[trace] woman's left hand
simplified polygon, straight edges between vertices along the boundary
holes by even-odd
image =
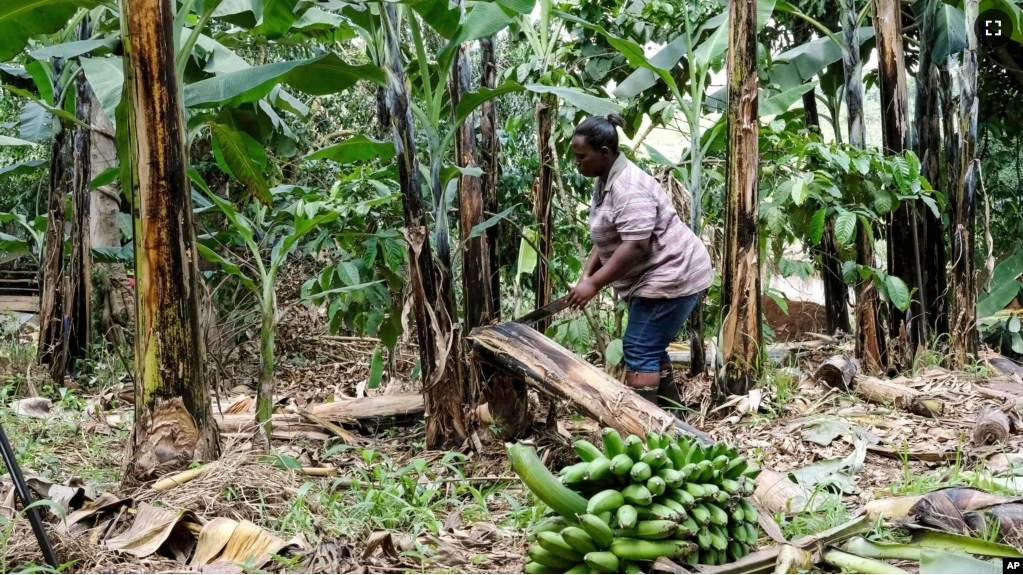
[[[596,285],[588,278],[580,281],[569,293],[569,306],[573,309],[580,309],[586,305],[589,301],[595,297],[599,290]]]

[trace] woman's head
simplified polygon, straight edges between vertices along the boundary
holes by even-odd
[[[619,144],[617,128],[625,125],[624,118],[616,114],[611,114],[607,116],[594,116],[586,119],[575,130],[571,144],[577,168],[581,175],[588,177],[598,177],[606,174],[617,157]]]

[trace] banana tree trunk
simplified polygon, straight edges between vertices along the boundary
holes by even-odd
[[[98,272],[98,281],[94,288],[94,301],[98,306],[98,325],[101,337],[115,346],[127,345],[125,335],[132,332],[133,298],[127,286],[124,263],[94,264]],[[90,242],[92,248],[120,248],[122,244],[120,194],[116,184],[107,184],[92,190],[90,200]],[[117,153],[113,135],[115,129],[94,94],[91,100],[91,124],[94,128],[91,134],[90,152],[91,156],[91,179],[117,164]]]
[[[484,388],[489,411],[503,440],[513,440],[528,434],[530,421],[529,416],[527,390],[524,382],[483,365],[481,369],[488,385]],[[483,104],[480,124],[481,144],[478,155],[483,172],[482,183],[482,200],[484,213],[492,215],[498,213],[499,143],[496,132],[497,122],[496,100],[492,99]],[[500,293],[500,272],[498,244],[498,226],[492,226],[484,234],[488,251],[484,254],[489,264],[490,320],[499,320],[502,316]],[[481,49],[482,87],[492,89],[496,87],[497,71],[493,36],[480,40]],[[464,137],[473,138],[472,125],[468,123],[463,127],[468,133]],[[470,332],[475,326],[469,325],[465,332]]]
[[[845,81],[845,93],[848,127],[848,142],[854,147],[863,149],[865,145],[865,131],[863,117],[863,86],[858,33],[856,0],[841,0],[841,16],[844,39],[842,50]],[[871,279],[858,281],[856,288],[856,355],[863,360],[865,369],[871,373],[877,373],[884,364],[878,319],[879,294]],[[860,220],[857,225],[857,264],[864,266],[875,266],[872,236]]]
[[[851,328],[848,304],[848,288],[843,278],[842,261],[839,254],[833,219],[829,219],[826,223],[820,247],[821,251],[821,271],[824,294],[826,317],[829,334],[840,330],[844,333],[851,333]]]
[[[184,467],[196,460],[206,461],[220,457],[219,433],[211,411],[210,391],[205,378],[199,319],[199,282],[189,183],[186,174],[186,134],[175,67],[173,30],[174,12],[171,0],[124,0],[121,4],[121,24],[124,41],[125,95],[121,105],[126,107],[122,129],[127,129],[126,170],[132,190],[135,232],[137,338],[136,343],[135,422],[128,448],[125,482]]]
[[[274,381],[275,351],[276,307],[275,295],[273,289],[273,280],[267,282],[261,298],[260,360],[260,366],[258,374],[257,391],[256,418],[257,428],[265,447],[269,449],[273,431],[272,426]]]
[[[842,263],[838,252],[833,220],[827,220],[819,248],[820,271],[823,285],[827,326],[829,334],[840,330],[845,333],[851,333],[848,305],[848,288],[843,280]],[[815,88],[802,96],[806,126],[820,134],[821,127]],[[794,30],[794,38],[796,45],[802,45],[810,41],[810,28],[808,23],[799,21]]]
[[[463,283],[465,332],[485,324],[493,319],[488,238],[487,234],[480,234],[474,238],[470,238],[470,230],[484,221],[484,203],[480,178],[462,173],[458,183],[462,265],[462,279]],[[449,91],[453,118],[464,94],[472,90],[467,48],[464,44],[456,49],[449,78]],[[463,169],[475,169],[477,146],[475,132],[475,114],[471,114],[457,129],[455,140],[455,153],[457,165]]]
[[[483,207],[485,213],[492,215],[499,212],[498,185],[500,174],[500,144],[497,135],[497,103],[495,99],[491,99],[483,104],[480,126],[481,137],[480,164],[483,170],[482,185]],[[499,226],[493,226],[486,231],[487,243],[489,250],[491,307],[497,319],[501,316],[499,233]],[[497,66],[494,45],[494,36],[480,40],[481,56],[482,88],[495,89],[497,85]]]
[[[40,304],[40,332],[38,348],[38,362],[49,367],[51,379],[56,383],[62,383],[68,367],[68,358],[63,344],[66,330],[66,270],[64,254],[64,241],[66,216],[65,207],[66,196],[71,183],[67,165],[68,161],[68,131],[64,129],[60,118],[53,118],[57,131],[51,143],[51,152],[49,166],[48,215],[40,274],[41,299]],[[53,59],[53,74],[58,78],[63,67],[61,60]],[[53,93],[58,94],[62,91],[55,85]]]
[[[691,219],[690,226],[692,231],[697,237],[701,237],[702,225],[702,201],[703,197],[702,178],[702,135],[699,120],[690,122],[690,156],[692,160],[690,170],[690,190]],[[705,328],[703,320],[702,302],[698,302],[688,320],[689,327],[692,332],[690,343],[691,354],[690,376],[695,377],[704,373],[706,369],[705,345],[703,345]]]
[[[69,265],[68,317],[67,346],[68,361],[73,364],[77,360],[86,358],[91,343],[92,297],[92,280],[90,206],[90,187],[92,175],[91,160],[91,130],[80,125],[75,128],[73,139],[71,254]],[[84,74],[77,74],[75,81],[75,116],[86,124],[91,120],[92,91]],[[90,36],[89,20],[87,16],[79,23],[78,40],[87,40]]]
[[[553,127],[557,114],[557,99],[555,95],[547,94],[540,98],[535,111],[537,130],[537,150],[539,162],[539,170],[533,187],[534,201],[534,213],[537,223],[537,245],[539,252],[534,279],[536,294],[535,307],[539,308],[549,303],[551,296],[551,275],[548,267],[551,255],[552,227],[551,223],[554,189],[553,185],[554,165],[557,160],[551,145]],[[544,333],[550,324],[549,320],[543,320],[536,325],[537,330]]]
[[[863,97],[864,91],[862,77],[862,64],[860,58],[860,46],[858,34],[857,11],[857,0],[841,0],[841,17],[844,42],[842,48],[844,71],[844,80],[847,115],[848,143],[852,146],[861,149],[865,148],[865,131],[863,115]]]
[[[926,306],[921,304],[926,295],[922,289],[923,282],[920,264],[917,212],[916,202],[901,201],[897,209],[889,215],[887,241],[887,273],[901,279],[917,293],[906,312],[899,311],[894,305],[890,306],[889,340],[899,341],[904,329],[910,347],[890,359],[901,367],[911,360],[916,347],[927,342]],[[909,145],[908,98],[902,36],[901,16],[898,0],[873,0],[873,21],[878,52],[883,144],[885,154],[902,156]]]
[[[970,360],[970,356],[976,357],[979,345],[979,336],[976,324],[976,288],[974,279],[975,221],[974,200],[980,163],[976,152],[978,111],[977,82],[977,54],[978,42],[974,28],[978,14],[979,0],[965,0],[967,44],[959,74],[959,133],[956,171],[950,196],[950,207],[952,238],[952,258],[953,266],[950,278],[950,285],[953,298],[952,306],[951,329],[952,354],[949,360],[951,367],[960,368]]]
[[[935,190],[942,189],[941,178],[941,128],[938,101],[938,67],[932,58],[937,10],[942,6],[939,0],[928,0],[919,29],[920,55],[919,70],[916,80],[916,129],[915,150],[921,161],[921,172]],[[939,337],[948,334],[946,253],[945,236],[941,219],[929,209],[920,209],[921,265],[923,284],[920,297],[926,311],[926,326],[930,335]]]
[[[377,116],[377,124],[378,138],[382,139],[387,137],[390,133],[391,128],[389,111],[386,97],[387,95],[385,87],[378,87],[376,94]]]
[[[807,127],[815,130],[820,134],[820,121],[818,107],[816,97],[816,87],[802,96],[802,101],[806,125]],[[800,20],[794,23],[793,32],[794,47],[801,46],[805,44],[811,40],[810,24],[804,21]]]
[[[722,322],[720,343],[725,368],[722,376],[715,380],[714,398],[718,403],[731,395],[745,396],[755,383],[760,369],[762,340],[758,214],[758,74],[756,20],[756,0],[731,0],[729,10],[729,43],[727,73],[728,81],[725,244],[724,268],[722,275]]]
[[[435,265],[429,239],[414,128],[399,36],[396,8],[393,3],[384,3],[380,9],[381,29],[383,38],[385,69],[388,84],[386,98],[392,138],[395,146],[405,225],[404,233],[409,246],[409,284],[412,294],[420,356],[421,379],[426,400],[426,445],[429,450],[461,445],[467,436],[462,413],[463,394],[462,383],[456,372],[457,350],[450,306],[440,276],[440,272]]]
[[[879,296],[877,289],[871,278],[857,282],[856,329],[855,356],[860,358],[865,372],[869,374],[878,374],[884,369],[884,358],[881,334],[876,319]],[[860,221],[857,226],[856,234],[857,264],[864,266],[874,266],[873,240],[869,228]]]

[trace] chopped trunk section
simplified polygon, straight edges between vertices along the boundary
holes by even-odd
[[[935,22],[941,3],[932,1],[927,3],[922,19],[919,35],[921,45],[919,68],[916,85],[915,125],[916,129],[915,151],[921,162],[921,173],[934,188],[941,189],[941,121],[938,106],[938,67],[932,58]],[[948,335],[946,251],[946,237],[940,217],[928,209],[920,209],[918,241],[922,244],[920,250],[921,263],[919,267],[923,280],[922,292],[919,296],[926,313],[926,325],[929,337]]]
[[[135,424],[128,448],[126,482],[176,470],[196,460],[205,461],[218,457],[220,448],[218,432],[211,411],[209,389],[205,382],[198,315],[199,285],[189,185],[186,174],[185,131],[174,59],[173,23],[174,14],[170,0],[147,2],[128,0],[122,3],[122,34],[125,40],[125,97],[121,104],[127,107],[128,165],[134,200],[137,294]]]
[[[534,278],[534,285],[536,292],[535,304],[537,309],[549,303],[551,295],[551,277],[549,267],[551,253],[552,229],[551,225],[554,188],[553,183],[554,167],[557,160],[551,143],[553,127],[557,113],[557,97],[547,93],[541,97],[536,107],[535,115],[537,127],[537,151],[540,164],[537,176],[534,182],[534,213],[537,223],[537,246],[539,250]],[[550,326],[550,319],[538,323],[535,328],[542,333]]]
[[[924,417],[936,417],[944,412],[944,405],[939,399],[922,394],[911,388],[897,383],[859,374],[859,367],[856,362],[841,356],[835,356],[823,363],[815,374],[815,378],[833,387],[852,392],[870,402],[885,405],[894,405],[899,408]]]
[[[542,392],[568,400],[602,425],[614,428],[624,434],[634,434],[643,438],[648,430],[659,432],[672,429],[676,421],[674,417],[642,397],[607,374],[533,329],[517,323],[509,322],[474,330],[468,337],[478,357],[519,377]]]
[[[979,446],[1000,443],[1005,444],[1009,438],[1010,430],[1010,422],[1005,412],[998,406],[986,404],[979,413],[972,434],[972,440],[974,444]]]
[[[463,387],[455,369],[456,345],[449,305],[431,251],[426,222],[412,116],[398,35],[396,6],[385,2],[380,13],[388,86],[386,97],[392,137],[395,147],[405,224],[404,234],[409,245],[409,286],[413,299],[424,393],[426,397],[426,445],[430,449],[460,446],[467,437],[462,415]]]
[[[723,401],[728,395],[745,395],[753,385],[760,368],[760,352],[762,339],[760,293],[760,275],[758,221],[758,96],[756,10],[756,0],[732,0],[730,4],[729,32],[726,202],[725,235],[725,258],[722,276],[722,307],[721,350],[724,363],[724,374],[715,381],[715,401]]]
[[[889,339],[892,343],[890,349],[902,347],[894,343],[900,340],[904,329],[909,348],[890,354],[889,359],[894,366],[900,367],[911,360],[917,346],[926,342],[926,307],[921,305],[921,297],[925,295],[922,289],[918,236],[917,207],[915,202],[901,201],[895,211],[889,215],[887,246],[887,270],[889,274],[901,278],[911,289],[916,288],[916,295],[909,309],[904,312],[890,304]],[[908,129],[908,98],[902,36],[901,16],[897,0],[873,0],[873,18],[878,51],[883,143],[886,154],[901,156],[907,148]]]
[[[958,162],[953,166],[958,169],[949,173],[954,175],[950,188],[950,206],[952,241],[952,272],[950,276],[950,286],[953,298],[950,328],[952,346],[951,355],[948,360],[950,368],[961,368],[977,355],[979,344],[979,335],[976,324],[976,291],[974,273],[975,236],[974,231],[975,216],[974,201],[980,164],[976,149],[977,141],[978,102],[977,91],[977,51],[978,43],[974,26],[978,13],[979,0],[967,0],[965,4],[967,44],[959,74],[960,95],[959,102]]]

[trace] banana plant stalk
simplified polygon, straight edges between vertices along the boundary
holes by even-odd
[[[910,573],[909,572],[879,560],[867,558],[837,550],[833,548],[827,548],[822,555],[824,562],[848,572],[878,575],[895,574],[893,575]]]
[[[976,327],[976,301],[977,297],[974,274],[975,232],[975,214],[974,201],[980,176],[980,161],[977,154],[978,96],[978,40],[974,25],[978,17],[979,0],[966,0],[965,5],[967,46],[963,54],[959,74],[958,144],[956,170],[950,177],[951,249],[953,266],[949,284],[952,294],[952,310],[950,326],[952,356],[949,361],[951,369],[960,368],[977,355],[979,344],[979,333]]]
[[[462,414],[462,382],[458,374],[457,345],[454,339],[454,303],[450,288],[450,257],[445,203],[439,182],[442,157],[437,156],[438,134],[435,127],[439,122],[439,93],[436,97],[437,120],[431,124],[431,116],[419,111],[411,101],[399,36],[399,14],[394,4],[385,2],[379,10],[387,84],[387,100],[392,138],[395,145],[409,251],[409,269],[419,346],[421,367],[428,413],[426,441],[427,448],[440,448],[460,444],[467,436]],[[429,240],[413,116],[417,110],[428,137],[431,153],[431,176],[435,183],[434,208],[437,238],[436,259]],[[409,14],[425,101],[432,108],[435,97],[421,31],[414,15]],[[448,69],[440,67],[439,74],[446,76]]]
[[[300,199],[281,211],[268,228],[264,237],[269,241],[275,240],[268,261],[257,239],[257,227],[249,218],[235,210],[229,202],[213,194],[193,169],[189,171],[191,178],[228,220],[232,233],[242,239],[254,263],[254,276],[203,243],[198,244],[199,251],[206,259],[219,265],[223,271],[238,278],[244,287],[256,295],[260,311],[260,365],[257,390],[256,417],[263,440],[268,444],[272,434],[272,418],[275,358],[275,332],[281,318],[299,302],[293,303],[282,310],[278,308],[275,289],[276,281],[280,269],[303,237],[336,219],[341,213],[324,201]],[[346,293],[365,288],[378,282],[371,282],[317,293],[317,298],[336,293]],[[267,208],[261,207],[256,210],[262,220]],[[290,221],[279,218],[285,214],[291,214]]]
[[[844,41],[840,45],[842,49],[845,78],[845,97],[847,110],[848,140],[851,146],[861,149],[865,148],[865,132],[863,114],[863,86],[858,31],[859,18],[856,9],[856,0],[841,0],[840,8]],[[863,360],[865,370],[869,373],[878,373],[884,366],[883,348],[880,329],[877,322],[879,299],[878,290],[869,278],[859,280],[856,290],[856,355]],[[874,261],[873,235],[868,222],[862,217],[857,225],[856,245],[857,249],[857,265],[873,267]]]
[[[722,276],[722,314],[720,344],[724,368],[715,379],[714,392],[715,401],[722,401],[730,395],[746,395],[754,383],[761,364],[762,332],[760,292],[758,150],[759,129],[758,110],[757,12],[755,0],[731,0],[730,7],[728,66],[727,161],[725,213],[725,255]]]
[[[199,322],[199,278],[187,172],[186,133],[177,78],[172,37],[173,13],[171,0],[150,1],[126,0],[121,3],[121,21],[124,50],[125,93],[117,112],[118,140],[122,186],[132,191],[137,286],[136,297],[137,336],[136,341],[135,422],[128,448],[126,479],[142,478],[188,464],[195,460],[210,461],[220,454],[219,433],[212,415],[210,394],[203,367],[203,358]]]

